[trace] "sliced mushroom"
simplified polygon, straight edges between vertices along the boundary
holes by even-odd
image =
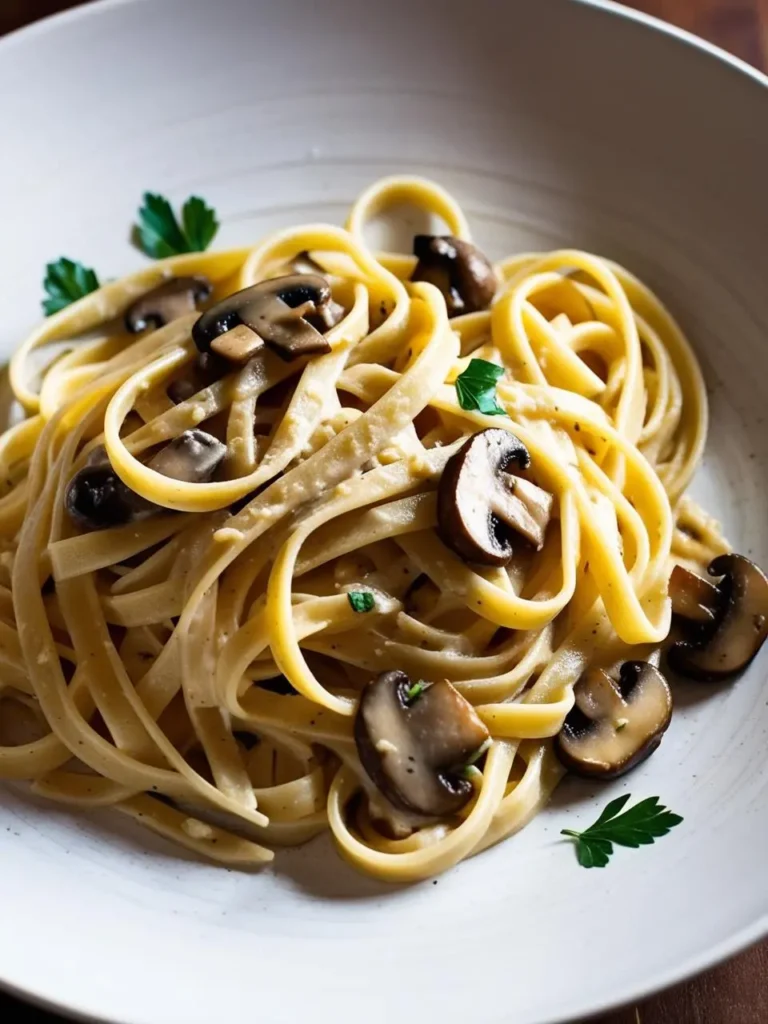
[[[677,564],[674,568],[670,577],[668,592],[671,599],[673,613],[690,621],[700,623],[713,623],[720,601],[720,596],[716,587],[696,574]]]
[[[324,276],[324,269],[312,257],[309,251],[303,250],[294,256],[290,263],[290,268],[294,274],[313,275],[317,275]]]
[[[266,343],[282,358],[288,361],[301,357],[330,351],[330,345],[308,318],[317,318],[326,329],[336,316],[329,284],[322,276],[308,274],[295,274],[261,282],[226,298],[204,313],[193,327],[193,338],[200,352],[212,351],[232,362],[240,364],[245,362]]]
[[[671,719],[672,709],[671,693],[664,677],[654,666],[646,662],[635,661],[622,664],[618,683],[602,669],[587,670],[574,687],[575,706],[567,716],[555,743],[555,750],[564,766],[577,775],[608,779],[624,774],[651,755],[659,745]]]
[[[418,261],[411,280],[429,282],[436,286],[444,296],[449,317],[487,309],[493,299],[498,284],[492,265],[481,251],[471,243],[452,236],[417,235],[414,239],[413,251]]]
[[[199,303],[206,301],[211,296],[212,286],[208,280],[200,275],[169,279],[140,297],[127,309],[124,319],[126,330],[132,333],[138,333],[150,327],[157,329],[182,316],[196,311]]]
[[[505,472],[512,463],[525,470],[530,464],[530,456],[525,446],[515,435],[503,429],[491,428],[474,435],[453,455],[444,468],[438,490],[437,516],[439,533],[444,543],[466,561],[495,566],[508,564],[513,555],[512,535],[519,534],[539,551],[543,545],[546,529],[552,514],[553,496],[530,482]]]
[[[118,526],[145,518],[160,511],[162,507],[144,498],[132,490],[122,481],[109,462],[105,452],[98,462],[89,463],[75,475],[68,485],[65,496],[66,509],[72,520],[85,529],[95,530]],[[214,437],[199,429],[193,429],[185,432],[156,453],[148,463],[150,468],[172,479],[193,483],[209,482],[226,453],[226,446]],[[102,451],[97,448],[93,454]]]
[[[149,468],[169,478],[189,483],[200,483],[210,481],[227,452],[226,445],[213,436],[199,429],[192,429],[185,432],[158,451],[147,464]]]
[[[138,495],[125,485],[107,461],[91,466],[86,466],[75,475],[67,487],[65,498],[66,509],[71,519],[79,526],[89,530],[95,530],[118,526],[143,518],[154,510],[155,506]]]
[[[721,578],[714,587],[696,574],[675,570],[670,581],[670,593],[673,599],[673,612],[693,625],[688,638],[673,645],[668,654],[669,665],[676,673],[702,681],[715,681],[727,678],[744,670],[758,653],[768,634],[768,578],[757,565],[742,555],[726,554],[715,558],[708,567],[709,576]]]
[[[325,333],[339,323],[346,315],[345,307],[331,299],[322,308],[318,308],[317,313],[304,315],[304,319],[321,333]],[[298,253],[291,262],[290,267],[294,274],[305,275],[316,275],[324,277],[325,273],[324,268],[314,260],[309,252],[305,250]]]
[[[421,689],[412,686],[407,675],[400,671],[389,671],[367,684],[361,696],[354,727],[355,740],[362,765],[381,793],[398,809],[426,818],[444,817],[458,812],[472,796],[473,785],[459,773],[489,740],[488,731],[469,702],[447,681],[436,682]]]

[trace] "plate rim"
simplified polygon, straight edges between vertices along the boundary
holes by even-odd
[[[620,997],[610,997],[586,1010],[586,1018],[582,1009],[576,1018],[572,1012],[552,1018],[547,1024],[568,1024],[578,1019],[588,1019],[628,1006],[690,979],[737,955],[768,937],[768,913],[761,913],[751,922],[703,952],[691,956],[672,967],[652,974],[644,981],[626,986]],[[564,0],[564,2],[601,12],[609,16],[631,22],[649,31],[661,34],[747,77],[762,89],[768,88],[768,75],[717,45],[659,18],[612,0]],[[60,26],[82,19],[97,17],[109,10],[131,4],[149,3],[151,0],[90,0],[70,9],[49,15],[0,37],[0,59],[16,46],[55,30]],[[89,1010],[71,1003],[66,1004],[9,980],[0,964],[0,991],[39,1008],[71,1020],[89,1022],[93,1024],[133,1024],[125,1019],[114,1015],[94,1017]]]

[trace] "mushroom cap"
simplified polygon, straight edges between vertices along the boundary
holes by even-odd
[[[418,262],[411,279],[415,281],[426,281],[436,286],[444,296],[449,317],[487,309],[494,297],[498,284],[492,265],[481,251],[471,243],[453,236],[416,235],[414,239],[413,250]]]
[[[622,664],[619,681],[615,681],[603,669],[591,669],[584,673],[574,687],[575,705],[566,718],[555,742],[555,750],[563,765],[577,775],[594,778],[609,779],[623,775],[652,754],[658,747],[671,719],[672,697],[664,676],[652,665],[646,662],[634,661]]]
[[[368,683],[361,696],[354,726],[355,741],[362,765],[383,796],[398,809],[426,818],[444,817],[455,813],[465,805],[474,793],[471,783],[457,773],[489,739],[488,731],[469,702],[447,681],[440,681],[427,686],[416,699],[409,700],[410,679],[402,671],[388,671]]]
[[[186,314],[196,311],[198,303],[206,301],[211,295],[212,287],[208,279],[202,276],[186,276],[165,281],[136,300],[128,308],[124,316],[125,329],[131,333],[138,333],[150,327],[157,329]]]
[[[95,448],[87,464],[72,478],[65,492],[65,507],[71,519],[78,525],[90,531],[123,525],[159,512],[161,507],[138,494],[126,485],[111,466],[105,448]],[[147,463],[150,468],[172,479],[194,483],[208,482],[227,453],[226,446],[216,438],[202,430],[196,428],[187,431],[164,446]]]
[[[151,513],[156,506],[146,501],[124,484],[107,460],[83,467],[70,481],[65,494],[65,508],[71,519],[79,526],[88,530],[96,530],[123,525],[136,520]]]
[[[330,345],[308,318],[319,316],[324,324],[328,317],[337,316],[337,311],[329,312],[328,307],[333,302],[330,286],[324,277],[311,274],[293,274],[260,282],[225,298],[201,315],[192,330],[193,341],[201,352],[213,351],[233,362],[246,362],[265,342],[282,358],[289,361],[302,356],[330,352]],[[236,330],[236,338],[225,340],[221,337]]]
[[[688,640],[675,643],[667,654],[670,668],[681,675],[701,681],[716,681],[728,678],[744,670],[758,653],[768,634],[768,578],[754,562],[739,554],[725,554],[714,559],[707,569],[711,577],[722,577],[716,586],[717,600],[713,621],[699,626]]]
[[[194,428],[186,431],[163,447],[148,463],[148,467],[172,479],[192,483],[200,483],[209,481],[226,455],[228,447],[215,437],[200,429]]]
[[[552,497],[541,489],[506,472],[511,463],[524,470],[530,465],[530,456],[524,444],[512,432],[491,427],[470,437],[446,464],[439,483],[437,509],[438,531],[443,542],[465,561],[496,566],[508,564],[513,555],[513,535],[518,534],[540,549],[552,507]]]

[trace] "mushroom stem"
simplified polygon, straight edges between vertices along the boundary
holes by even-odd
[[[506,469],[513,464],[527,470],[531,458],[524,445],[509,431],[492,428],[470,437],[447,463],[438,488],[438,528],[442,541],[466,561],[485,565],[507,565],[514,554],[513,535],[520,535],[538,550],[543,546],[546,529],[552,515],[553,497],[526,479],[512,475]]]
[[[233,362],[244,363],[263,342],[269,345],[282,358],[289,361],[301,357],[330,351],[330,345],[311,321],[319,319],[321,326],[338,322],[340,307],[333,302],[330,286],[324,277],[311,274],[294,274],[266,280],[234,294],[218,303],[201,316],[194,326],[192,333],[196,345],[203,353],[213,349]],[[236,339],[221,340],[236,332]],[[244,334],[242,327],[251,333]]]
[[[538,552],[543,546],[545,533],[552,515],[554,499],[551,494],[526,479],[502,472],[501,479],[506,486],[506,491],[499,489],[495,491],[491,503],[491,511],[508,526],[526,538]]]

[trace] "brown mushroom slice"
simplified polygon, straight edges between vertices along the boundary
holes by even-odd
[[[543,547],[546,530],[552,516],[554,501],[553,495],[524,478],[502,473],[502,479],[516,503],[508,509],[506,516],[503,509],[492,511],[509,526],[525,537],[538,552]]]
[[[603,669],[591,669],[584,673],[574,688],[575,706],[567,716],[555,743],[555,750],[563,765],[576,775],[593,778],[610,779],[623,775],[648,757],[656,750],[671,720],[672,698],[665,678],[654,666],[646,662],[625,662],[621,667],[619,680],[615,681]]]
[[[228,451],[225,444],[201,429],[190,429],[163,447],[147,464],[149,468],[174,480],[191,483],[209,482]]]
[[[677,564],[670,575],[668,591],[674,614],[696,623],[708,623],[713,622],[720,603],[720,596],[716,587],[696,574]]]
[[[474,435],[453,455],[444,468],[438,489],[437,517],[439,533],[443,542],[465,561],[494,566],[506,565],[513,556],[512,536],[517,533],[539,550],[543,544],[545,532],[552,513],[553,497],[529,481],[505,472],[513,463],[523,470],[530,465],[530,455],[520,440],[508,431],[492,427]]]
[[[131,304],[125,314],[124,321],[127,332],[138,333],[148,328],[157,329],[185,315],[196,311],[199,304],[207,300],[211,295],[212,287],[208,280],[201,276],[187,276],[168,280],[151,290]]]
[[[308,250],[303,250],[294,256],[290,263],[290,268],[294,274],[315,275],[324,276],[325,272],[322,266],[316,261],[313,258]]]
[[[715,558],[707,569],[712,577],[721,577],[715,588],[718,598],[713,621],[702,626],[694,637],[674,644],[668,654],[669,665],[676,673],[701,681],[715,681],[727,678],[744,670],[758,653],[768,634],[768,578],[757,565],[742,555],[726,554]]]
[[[71,480],[65,493],[65,507],[71,519],[79,526],[89,530],[95,530],[124,525],[147,517],[161,511],[162,507],[136,493],[123,482],[109,462],[104,449],[96,448],[86,464]],[[214,437],[199,429],[192,429],[179,436],[156,453],[148,463],[150,468],[170,478],[191,483],[201,483],[209,481],[226,454],[226,446]]]
[[[482,252],[470,242],[451,236],[416,235],[414,239],[413,251],[418,261],[411,278],[415,282],[428,282],[437,287],[444,296],[449,317],[475,312],[487,309],[493,300],[498,284],[492,265]]]
[[[380,792],[398,809],[425,818],[442,818],[458,812],[473,795],[473,785],[459,772],[489,740],[489,733],[470,703],[446,680],[430,684],[422,690],[412,686],[407,675],[400,671],[389,671],[368,683],[361,696],[354,726],[356,745],[362,765]]]
[[[266,343],[282,358],[288,361],[304,356],[319,354],[330,351],[329,343],[307,317],[319,317],[323,326],[339,314],[333,311],[331,289],[325,278],[309,274],[295,274],[263,281],[226,298],[204,313],[193,327],[193,340],[201,352],[212,351],[231,362],[241,364],[247,361]]]
[[[318,309],[316,314],[307,314],[304,318],[322,334],[336,326],[347,314],[346,309],[331,298],[325,305]],[[290,269],[296,274],[325,276],[325,269],[314,260],[309,252],[305,250],[296,255],[290,263]]]

